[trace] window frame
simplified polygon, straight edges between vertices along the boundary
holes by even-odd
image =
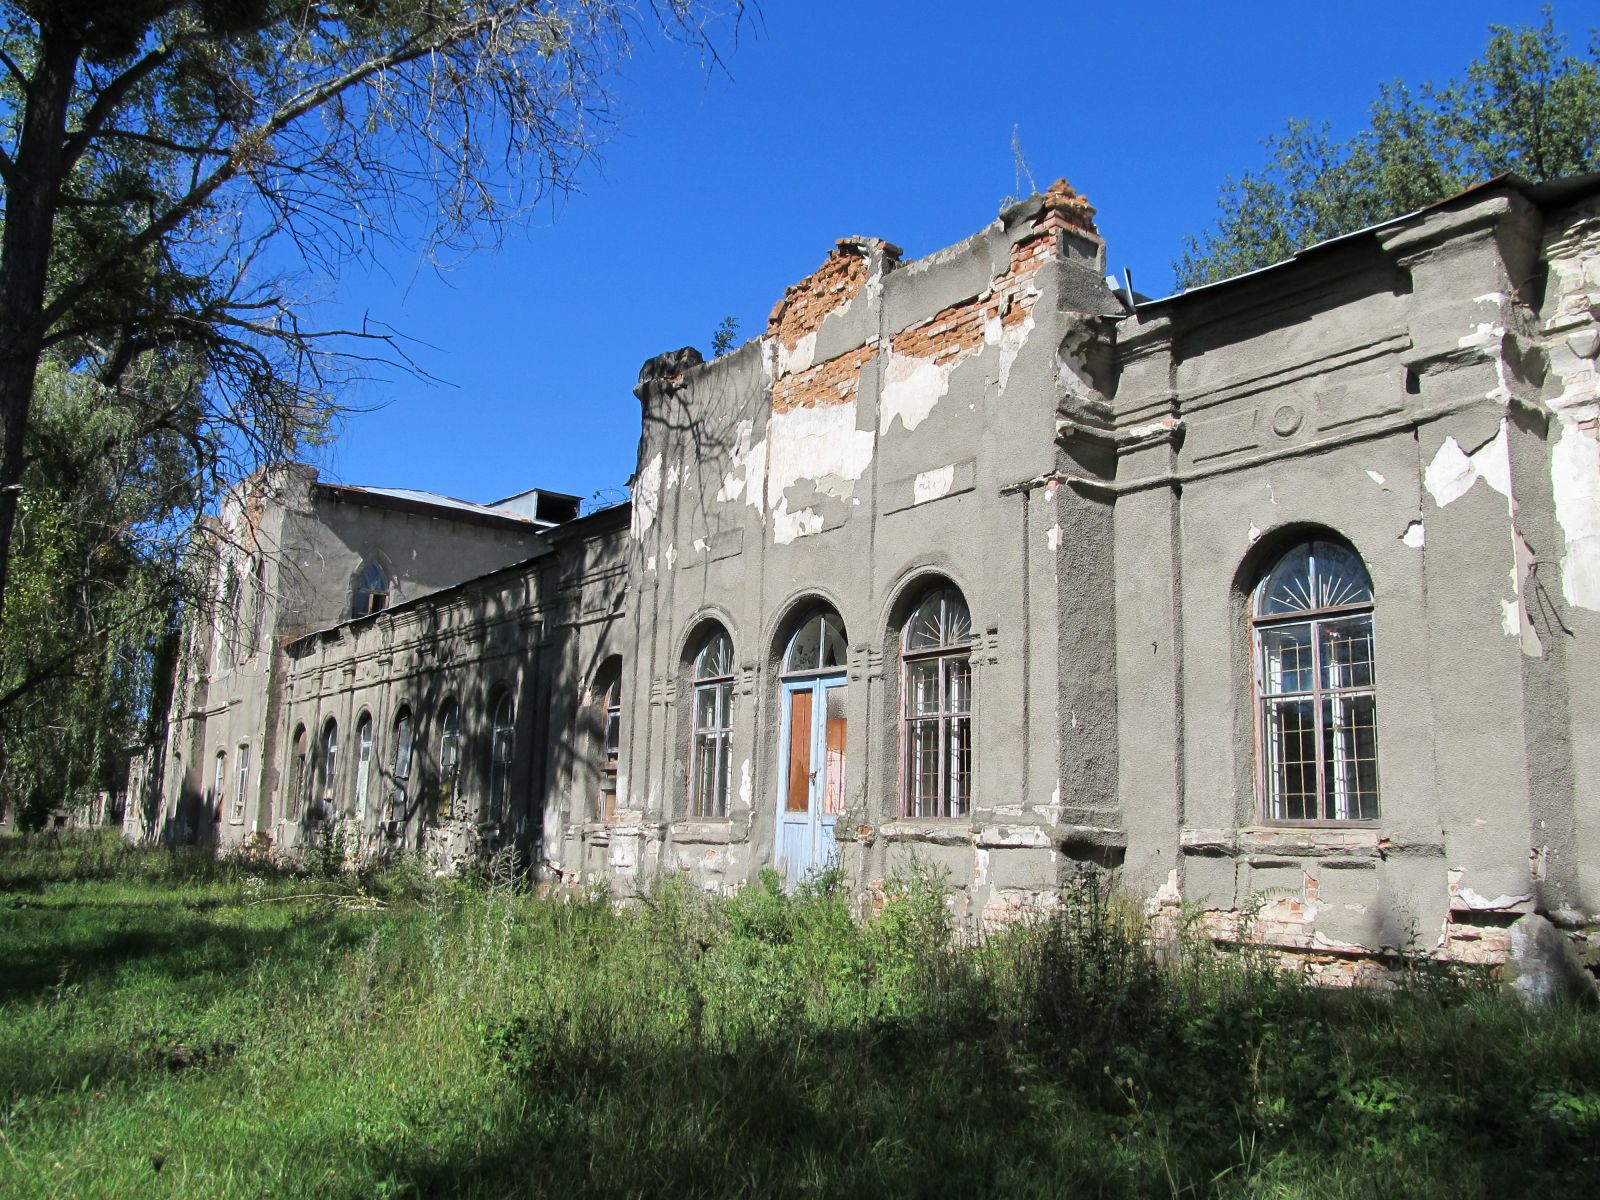
[[[233,774],[233,788],[229,819],[232,824],[244,824],[247,799],[246,792],[249,781],[251,747],[248,742],[242,742],[237,745]]]
[[[507,686],[497,691],[491,710],[491,734],[489,752],[489,783],[485,817],[492,824],[503,824],[509,818],[510,800],[510,777],[515,758],[515,705],[512,690]]]
[[[298,722],[290,743],[290,771],[285,818],[292,821],[300,821],[305,811],[305,803],[311,784],[311,744],[307,728],[303,722]]]
[[[220,748],[215,752],[213,779],[209,806],[212,812],[214,822],[221,822],[226,801],[227,781],[227,752],[225,748]]]
[[[897,646],[899,657],[899,694],[896,712],[899,770],[899,816],[905,820],[951,822],[971,819],[975,777],[973,644],[971,611],[961,590],[948,582],[924,589],[898,629]],[[938,757],[937,788],[932,811],[917,811],[921,801],[915,787],[917,776],[912,759],[913,729],[925,725],[933,726]],[[952,599],[959,604],[964,613],[968,633],[965,640],[950,640],[944,627],[938,645],[909,647],[913,625],[930,603],[940,603],[940,626],[948,627],[943,605]],[[937,711],[912,713],[911,674],[919,664],[937,663]],[[964,746],[967,763],[960,809],[955,811],[950,788],[949,750],[957,729],[964,731]],[[958,662],[966,665],[965,707],[953,707],[949,668]]]
[[[619,666],[606,675],[607,681],[599,696],[598,783],[596,794],[596,819],[602,822],[617,821],[618,782],[620,773],[620,735],[622,715],[621,671]]]
[[[690,820],[725,820],[731,816],[732,743],[736,705],[734,686],[737,672],[732,638],[719,624],[703,636],[700,649],[694,658],[690,678],[690,726],[687,815]],[[699,765],[701,741],[708,741],[716,747],[714,755],[720,767],[709,798],[702,792],[704,785]],[[726,672],[709,675],[708,656],[719,643],[726,647]],[[708,725],[701,724],[701,698],[704,694],[712,697],[712,722]]]
[[[1256,816],[1266,826],[1293,828],[1376,828],[1382,820],[1382,789],[1378,768],[1377,658],[1376,649],[1376,593],[1365,560],[1348,542],[1329,533],[1311,533],[1284,546],[1261,568],[1247,598],[1253,745],[1253,764]],[[1270,744],[1269,704],[1299,698],[1310,702],[1313,719],[1311,740],[1315,757],[1315,802],[1320,813],[1339,801],[1326,793],[1330,757],[1325,745],[1324,702],[1364,698],[1371,699],[1373,815],[1297,817],[1278,815],[1289,807],[1288,795],[1278,796]],[[1347,603],[1322,604],[1276,613],[1261,613],[1265,588],[1282,565],[1299,552],[1308,552],[1315,573],[1318,546],[1330,546],[1358,564],[1365,578],[1367,598]],[[1366,624],[1368,683],[1330,688],[1324,684],[1323,633],[1330,626],[1363,618]],[[1312,689],[1267,691],[1268,668],[1265,632],[1300,625],[1307,626]],[[1320,579],[1312,575],[1309,586],[1320,592]]]
[[[355,815],[358,823],[364,825],[367,818],[371,779],[371,769],[375,751],[374,722],[370,711],[363,709],[358,718],[355,731],[357,747],[355,770]]]
[[[468,816],[462,806],[461,771],[461,723],[462,705],[454,696],[445,699],[439,708],[438,773],[439,794],[445,820],[464,820]]]
[[[387,609],[391,606],[393,588],[389,573],[377,559],[370,559],[358,569],[352,590],[351,619],[360,619],[374,615]],[[368,579],[375,572],[382,588],[369,587]]]
[[[315,798],[321,819],[331,820],[337,816],[338,721],[336,717],[330,715],[323,723],[317,746],[317,770],[314,785],[317,794]]]

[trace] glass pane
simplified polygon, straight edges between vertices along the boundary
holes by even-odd
[[[813,709],[813,693],[809,690],[789,693],[789,724],[787,781],[785,809],[789,812],[807,813],[810,806],[809,797],[812,766],[811,759],[814,730],[812,717]]]
[[[960,594],[951,588],[944,588],[929,594],[919,605],[907,623],[904,635],[904,649],[912,651],[964,644],[970,640],[971,630],[970,614]]]
[[[919,716],[940,712],[940,659],[925,659],[906,663],[906,716]]]
[[[1310,623],[1257,629],[1262,651],[1262,688],[1266,695],[1308,692],[1312,690],[1315,677],[1313,658],[1313,629]]]
[[[847,728],[845,709],[845,688],[841,686],[825,688],[826,727],[825,732],[825,771],[823,795],[823,812],[832,815],[843,813],[844,798]]]
[[[842,624],[836,613],[825,613],[823,631],[821,664],[823,668],[842,667],[846,664],[847,654],[846,638]]]
[[[969,713],[971,705],[971,671],[970,660],[966,655],[946,658],[946,686],[947,690],[946,711],[953,713]]]
[[[603,757],[608,762],[615,762],[619,755],[620,735],[620,710],[612,709],[606,715],[603,738]]]
[[[511,696],[509,692],[504,692],[500,697],[495,708],[494,725],[498,728],[510,728],[514,723],[514,714]]]
[[[694,740],[695,752],[692,768],[693,774],[693,794],[691,798],[691,814],[698,816],[708,815],[713,809],[718,765],[717,760],[717,740],[714,735],[697,734]]]
[[[695,679],[708,679],[731,675],[733,671],[733,665],[731,644],[726,634],[719,631],[711,639],[702,650],[696,660]]]
[[[714,686],[696,687],[694,695],[694,729],[701,731],[714,729],[717,725],[718,688]]]
[[[1317,748],[1313,701],[1309,699],[1266,700],[1264,717],[1270,813],[1273,818],[1286,820],[1317,819]]]
[[[944,645],[962,645],[971,640],[971,621],[969,612],[962,598],[951,589],[943,593],[943,619]]]
[[[1257,592],[1256,609],[1257,615],[1272,615],[1300,611],[1314,607],[1311,577],[1311,543],[1307,542],[1294,547],[1281,557],[1262,581]]]
[[[1316,585],[1315,594],[1320,608],[1372,602],[1373,596],[1370,579],[1363,562],[1351,549],[1337,543],[1318,541],[1312,545],[1312,555]]]
[[[1376,819],[1378,799],[1376,761],[1375,701],[1371,695],[1326,697],[1323,702],[1323,748],[1325,765],[1323,818],[1335,820]]]
[[[1367,688],[1373,685],[1373,656],[1372,617],[1368,614],[1355,617],[1320,622],[1323,686],[1330,689]]]
[[[824,631],[824,620],[818,615],[807,618],[796,631],[790,641],[783,663],[783,671],[788,672],[803,672],[817,670],[821,661],[821,649]]]
[[[733,724],[734,702],[733,684],[730,682],[720,685],[717,689],[720,700],[720,720],[721,728],[725,730],[731,730]]]
[[[952,817],[964,816],[968,809],[971,774],[971,748],[970,717],[954,717],[947,720],[946,760],[947,778],[945,815]]]
[[[396,743],[394,772],[397,779],[406,780],[410,775],[413,742],[412,721],[409,713],[402,713],[397,720],[395,733]]]
[[[939,742],[940,722],[935,718],[908,722],[907,735],[908,810],[912,817],[928,817],[937,815],[940,768],[939,759]]]
[[[731,738],[725,733],[718,737],[719,761],[718,786],[713,816],[724,816],[728,813],[731,788]]]

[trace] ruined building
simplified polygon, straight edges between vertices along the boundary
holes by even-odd
[[[1600,178],[1533,187],[1508,177],[1241,277],[1151,302],[1110,286],[1091,206],[1064,184],[1009,208],[972,238],[915,262],[877,238],[847,238],[779,301],[762,336],[710,363],[686,349],[647,361],[637,383],[643,423],[631,504],[579,517],[574,498],[537,492],[480,507],[420,493],[328,486],[300,467],[259,476],[219,515],[221,620],[193,624],[165,747],[128,819],[144,833],[293,848],[340,837],[347,853],[418,849],[443,865],[517,846],[549,885],[633,891],[676,871],[711,889],[734,889],[769,867],[794,880],[833,865],[864,903],[915,855],[947,873],[958,918],[979,923],[1053,905],[1082,863],[1109,869],[1161,919],[1186,906],[1223,937],[1250,911],[1250,934],[1346,976],[1395,951],[1492,961],[1515,915],[1536,909],[1575,927],[1600,913]]]

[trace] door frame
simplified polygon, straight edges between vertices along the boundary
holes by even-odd
[[[845,669],[780,679],[780,714],[775,796],[775,823],[774,866],[782,872],[789,886],[804,880],[807,876],[832,866],[838,859],[833,833],[838,814],[825,814],[827,731],[827,692],[832,689],[849,687]],[[808,806],[805,814],[788,810],[793,697],[803,691],[811,694],[811,769],[807,792]],[[791,867],[783,850],[786,828],[805,824],[805,841],[809,861],[798,871]],[[849,724],[847,718],[845,762],[848,766]]]

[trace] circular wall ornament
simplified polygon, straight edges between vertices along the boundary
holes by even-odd
[[[1302,417],[1298,409],[1293,404],[1282,404],[1274,411],[1271,421],[1271,425],[1274,432],[1281,437],[1288,437],[1297,432],[1302,423]]]

